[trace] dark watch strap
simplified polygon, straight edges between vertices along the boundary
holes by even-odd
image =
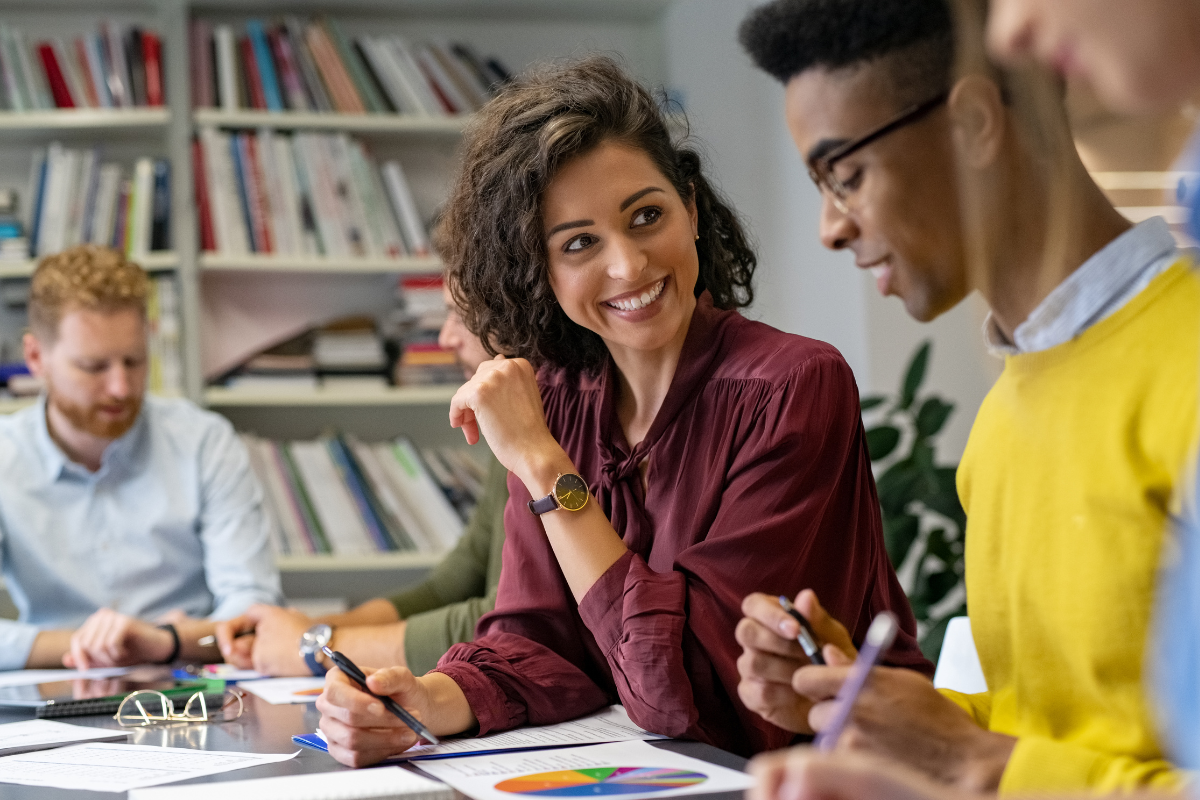
[[[321,677],[327,674],[327,670],[319,661],[316,653],[304,653],[304,659],[306,664],[314,677]]]
[[[550,494],[536,501],[532,500],[528,502],[528,506],[531,512],[536,515],[540,515],[558,509],[558,504],[553,491]]]
[[[173,663],[179,656],[181,649],[181,641],[178,632],[173,624],[168,623],[157,626],[159,629],[164,630],[171,634],[173,641],[173,645],[171,653],[166,659],[158,663],[167,664]]]

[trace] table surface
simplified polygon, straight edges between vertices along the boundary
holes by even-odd
[[[346,769],[327,754],[297,746],[291,740],[291,735],[314,732],[320,717],[313,704],[272,705],[251,694],[246,694],[247,708],[239,720],[217,724],[172,726],[164,728],[131,729],[129,742],[133,744],[263,753],[290,753],[299,749],[301,753],[292,760],[242,769],[169,785],[217,782],[296,774],[328,772]],[[0,784],[0,797],[4,800],[56,800],[61,797],[76,800],[112,800],[126,795],[104,792],[89,792],[5,784]],[[743,769],[747,760],[708,745],[695,742],[668,741],[655,743],[659,747],[738,770]],[[120,728],[110,716],[65,717],[59,721],[101,728]],[[33,719],[33,711],[2,709],[0,713],[0,723]],[[741,800],[741,792],[704,794],[711,800]]]

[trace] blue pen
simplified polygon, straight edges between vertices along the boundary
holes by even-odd
[[[848,720],[854,704],[864,686],[871,670],[882,658],[892,645],[899,628],[898,620],[892,613],[884,611],[878,614],[871,623],[863,645],[847,677],[835,699],[837,706],[833,720],[815,739],[815,747],[824,752],[832,751]]]

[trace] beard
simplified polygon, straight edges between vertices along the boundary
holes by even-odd
[[[137,420],[143,399],[139,396],[123,400],[109,399],[90,405],[76,404],[56,394],[53,389],[53,384],[47,383],[47,402],[66,418],[73,427],[94,437],[105,439],[117,439],[129,430]],[[101,407],[111,408],[121,406],[121,414],[115,418],[101,412]]]

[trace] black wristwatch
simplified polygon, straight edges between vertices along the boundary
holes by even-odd
[[[329,643],[332,637],[333,629],[329,624],[315,624],[302,634],[299,647],[299,653],[314,676],[318,677],[326,675],[327,670],[320,662],[317,657],[322,647]]]
[[[560,473],[556,478],[552,491],[546,496],[538,500],[532,500],[527,503],[531,512],[538,515],[559,509],[575,512],[583,509],[587,504],[589,496],[589,489],[582,477],[573,473]]]

